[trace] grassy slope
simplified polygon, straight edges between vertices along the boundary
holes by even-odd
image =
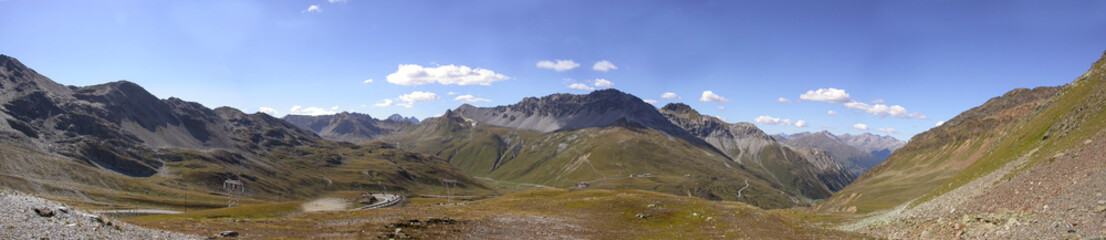
[[[223,230],[235,230],[250,238],[305,238],[322,237],[334,239],[359,239],[383,237],[400,227],[406,235],[418,238],[435,239],[449,238],[522,239],[566,237],[588,239],[724,239],[747,238],[800,239],[856,239],[865,237],[854,233],[816,228],[780,214],[762,210],[743,203],[713,201],[634,190],[598,190],[574,191],[543,189],[515,193],[500,197],[463,203],[459,206],[439,205],[439,200],[416,199],[406,207],[374,210],[302,213],[281,210],[264,213],[243,208],[167,217],[150,217],[126,219],[126,221],[146,226],[209,236]],[[409,219],[424,220],[429,218],[449,218],[458,221],[450,224],[407,226],[388,225],[406,223]],[[221,218],[235,213],[254,216],[235,219]]]
[[[537,132],[485,126],[470,127],[459,123],[443,123],[446,119],[431,120],[409,134],[391,137],[388,141],[398,141],[405,149],[441,156],[471,175],[505,181],[545,185],[566,188],[581,182],[591,182],[593,188],[649,190],[682,195],[690,195],[711,199],[737,200],[737,191],[745,186],[744,180],[749,179],[750,188],[743,191],[744,201],[766,208],[788,207],[795,204],[785,195],[780,194],[779,188],[754,175],[736,163],[729,163],[730,167],[726,167],[728,160],[716,152],[669,137],[651,130],[628,127],[591,128],[542,134]],[[628,178],[629,175],[651,173],[653,178]]]
[[[911,140],[906,146],[898,150],[883,163],[865,173],[852,184],[830,198],[823,206],[827,209],[843,209],[856,205],[858,212],[867,212],[894,207],[919,197],[930,192],[956,176],[959,172],[980,159],[996,142],[1009,134],[1011,130],[1024,123],[1026,118],[1056,92],[1056,88],[1039,88],[1034,90],[1020,89],[1012,91],[1001,97],[990,100],[983,105],[965,112],[945,124],[918,135]]]
[[[221,183],[230,176],[237,176],[246,184],[247,190],[242,198],[242,203],[255,203],[304,199],[339,190],[379,191],[382,185],[391,191],[414,193],[442,193],[440,179],[457,179],[461,184],[460,194],[488,195],[491,190],[444,161],[435,157],[406,152],[380,143],[357,145],[327,142],[312,145],[280,148],[258,158],[245,158],[240,155],[224,151],[201,152],[188,150],[169,150],[158,154],[158,158],[167,163],[159,174],[147,178],[125,176],[82,164],[72,159],[54,156],[15,145],[1,145],[0,184],[10,188],[35,193],[82,206],[97,208],[132,207],[168,209],[189,209],[221,207],[227,205]]]
[[[1089,71],[1072,83],[1064,87],[1057,96],[1049,101],[1046,107],[1034,113],[1034,117],[997,144],[981,158],[973,163],[947,182],[921,198],[916,204],[934,198],[994,171],[1012,161],[1027,155],[1031,161],[1026,165],[1032,165],[1045,161],[1053,160],[1055,155],[1065,150],[1073,148],[1106,127],[1106,113],[1100,110],[1106,105],[1106,53],[1103,58],[1094,63]],[[1030,166],[1020,166],[1019,169],[1025,169]]]
[[[895,152],[887,161],[866,173],[854,183],[828,200],[822,209],[840,209],[855,205],[860,213],[891,208],[916,198],[914,205],[924,202],[955,189],[1037,149],[1031,157],[1033,163],[1046,159],[1059,151],[1070,147],[1102,129],[1105,118],[1099,110],[1105,104],[1103,91],[1106,87],[1103,83],[1104,60],[1098,60],[1088,72],[1073,83],[1061,88],[1040,88],[1029,91],[1023,89],[1012,91],[1005,96],[963,113],[944,125],[918,135],[905,147]]]

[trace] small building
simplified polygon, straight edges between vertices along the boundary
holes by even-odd
[[[574,185],[573,188],[576,189],[586,188],[590,186],[590,183],[586,182],[581,182]]]

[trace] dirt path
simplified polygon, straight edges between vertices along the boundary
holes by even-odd
[[[321,198],[303,204],[302,207],[305,212],[332,211],[346,210],[350,204],[348,202],[342,199],[336,198]]]

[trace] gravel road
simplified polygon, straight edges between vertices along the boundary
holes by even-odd
[[[0,239],[203,239],[197,236],[148,229],[80,211],[56,202],[29,195],[24,193],[0,189]]]

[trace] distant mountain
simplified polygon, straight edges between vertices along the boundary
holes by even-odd
[[[754,143],[773,146],[775,150],[766,150],[763,157],[745,156],[750,160],[736,161],[704,139],[673,122],[651,105],[632,95],[609,89],[582,95],[556,94],[538,98],[527,98],[515,104],[488,108],[463,105],[436,118],[427,119],[415,127],[383,138],[389,142],[399,142],[402,148],[443,157],[472,175],[510,182],[568,187],[580,182],[589,182],[593,188],[636,188],[683,195],[688,194],[710,199],[742,200],[764,207],[779,208],[804,203],[798,199],[824,198],[854,178],[823,153],[798,151],[778,144]],[[752,127],[743,131],[760,134],[763,141],[772,141],[752,125],[744,124],[734,128]],[[739,199],[737,193],[747,182],[749,187]],[[835,168],[840,175],[831,174]]]
[[[845,134],[840,136],[835,135],[827,131],[818,132],[805,132],[793,134],[777,134],[772,137],[788,145],[800,147],[815,148],[829,152],[837,161],[855,175],[860,175],[865,171],[879,164],[896,150],[907,143],[889,136],[880,136],[867,133],[856,135]]]
[[[394,114],[389,116],[386,120],[396,122],[409,122],[413,124],[417,124],[421,121],[415,117],[411,116],[412,117],[405,117],[401,115],[397,114]]]
[[[381,136],[391,134],[418,123],[419,121],[415,117],[405,118],[401,115],[395,114],[384,120],[376,119],[366,114],[342,112],[337,114],[331,115],[310,116],[304,115],[288,115],[282,118],[284,120],[300,128],[309,130],[320,135],[327,140],[340,141],[345,141],[354,143],[367,142],[378,138]]]
[[[199,104],[175,98],[159,99],[134,83],[123,81],[85,87],[63,86],[39,74],[11,57],[0,55],[0,158],[0,185],[15,189],[75,197],[79,200],[103,204],[117,200],[132,204],[152,203],[155,199],[170,201],[185,195],[193,195],[191,204],[220,204],[224,179],[239,180],[250,189],[244,200],[252,200],[305,197],[355,185],[366,177],[365,172],[395,190],[417,191],[427,184],[438,185],[437,179],[457,179],[476,190],[482,185],[439,158],[403,152],[384,144],[358,146],[325,141],[316,134],[265,114],[247,114],[229,107],[210,109]]]
[[[898,149],[906,145],[906,142],[895,138],[888,135],[884,136],[875,135],[870,133],[863,133],[865,134],[855,135],[845,134],[837,137],[845,143],[862,151],[871,153],[882,152],[888,152],[888,155]]]
[[[746,166],[757,166],[749,169],[783,186],[787,182],[792,182],[790,188],[799,188],[808,195],[818,196],[831,193],[847,186],[856,176],[848,172],[824,151],[789,147],[777,142],[751,123],[727,123],[715,117],[702,115],[688,105],[680,103],[670,103],[660,109],[661,113],[672,122],[715,147],[722,150],[728,157]],[[812,186],[825,187],[825,189],[806,189]],[[787,165],[776,165],[784,162]]]

